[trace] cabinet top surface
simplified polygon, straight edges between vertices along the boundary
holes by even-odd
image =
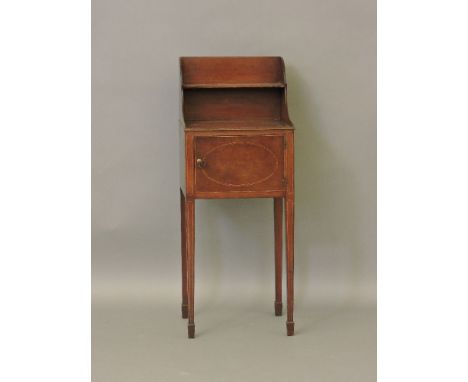
[[[273,130],[280,129],[289,129],[293,128],[292,124],[288,121],[276,120],[248,120],[218,121],[215,120],[211,121],[186,121],[186,129],[205,130],[211,130],[215,129],[222,130],[254,130],[259,128],[268,130],[273,129]]]

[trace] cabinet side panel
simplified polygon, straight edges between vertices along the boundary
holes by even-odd
[[[186,164],[185,145],[185,136],[184,125],[179,119],[179,179],[180,187],[185,196],[186,194],[186,172],[185,168]]]

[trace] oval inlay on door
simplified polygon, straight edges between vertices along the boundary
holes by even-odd
[[[259,186],[263,183],[272,180],[276,183],[276,179],[281,178],[283,160],[280,149],[282,142],[281,137],[274,137],[262,136],[263,137],[234,138],[236,137],[214,138],[200,138],[197,145],[197,156],[196,160],[199,164],[197,168],[197,182],[204,190],[208,184],[202,179],[205,179],[228,188],[238,189],[244,187]]]
[[[222,185],[238,187],[255,185],[264,181],[273,176],[278,167],[278,159],[274,153],[266,146],[259,144],[243,142],[232,142],[215,147],[215,148],[205,154],[206,167],[202,169],[203,173],[211,180]]]

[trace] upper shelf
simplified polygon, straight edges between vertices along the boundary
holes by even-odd
[[[204,83],[182,84],[183,89],[199,89],[222,88],[284,88],[285,84],[280,82],[268,83]]]
[[[277,88],[285,88],[284,63],[281,57],[263,57],[180,57],[181,82],[183,89],[202,88],[258,88],[262,87]]]

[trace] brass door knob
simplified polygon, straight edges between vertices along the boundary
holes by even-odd
[[[196,161],[196,166],[199,168],[204,168],[206,167],[206,163],[204,159],[201,158],[197,158]]]

